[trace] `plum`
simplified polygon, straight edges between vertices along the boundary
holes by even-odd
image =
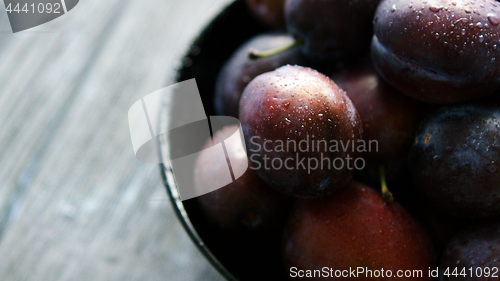
[[[288,195],[299,197],[312,197],[324,195],[343,188],[350,179],[356,167],[357,156],[362,136],[361,124],[356,110],[344,91],[325,75],[309,68],[287,65],[270,72],[259,75],[250,82],[245,89],[240,102],[240,118],[245,138],[247,151],[253,168],[265,182],[275,189]]]
[[[461,232],[454,237],[446,249],[440,262],[440,280],[462,280],[466,281],[493,280],[498,279],[499,275],[498,270],[500,266],[500,224],[494,221],[487,224],[467,229]]]
[[[500,216],[500,174],[499,170],[500,152],[500,108],[498,104],[491,104],[475,103],[462,105],[450,105],[441,108],[426,118],[419,129],[409,155],[409,165],[416,188],[422,191],[437,208],[453,216],[472,217]]]
[[[427,112],[426,107],[421,103],[405,96],[381,79],[371,63],[364,63],[333,74],[330,78],[345,91],[353,103],[360,116],[363,128],[364,141],[377,143],[374,150],[369,152],[365,155],[367,161],[367,169],[366,173],[379,181],[379,166],[383,164],[388,172],[387,177],[396,178],[405,172],[408,154],[414,140],[415,134],[419,124]]]
[[[285,24],[284,19],[284,6],[285,0],[246,0],[247,5],[254,16],[262,23],[272,28],[279,29],[284,28]]]
[[[302,51],[306,56],[315,60],[326,60],[331,61],[356,59],[368,52],[373,31],[373,27],[372,22],[375,10],[380,0],[356,0],[358,1],[344,0],[337,1],[331,0],[316,1],[304,0],[287,0],[285,4],[285,19],[288,32],[299,40],[303,41]]]
[[[281,33],[270,33],[258,35],[250,39],[239,48],[223,66],[217,77],[215,89],[214,105],[216,113],[219,115],[238,117],[239,100],[244,89],[249,82],[258,75],[270,71],[287,64],[300,64],[304,62],[299,50],[293,49],[279,53],[273,56],[256,59],[249,59],[248,54],[249,50],[266,50],[276,48],[290,43],[294,40],[291,36]]]
[[[392,0],[383,0],[377,9],[374,20],[374,33],[371,52],[374,65],[384,79],[403,93],[415,99],[433,103],[449,103],[473,100],[491,94],[500,88],[500,73],[498,65],[500,50],[497,46],[500,39],[500,29],[499,24],[500,6],[497,1],[481,0],[460,1],[450,0],[406,1]]]
[[[231,183],[221,188],[196,198],[202,211],[209,221],[221,229],[229,231],[249,231],[260,233],[280,232],[291,205],[292,200],[273,190],[259,178],[253,170],[248,169],[243,175]],[[225,148],[229,155],[238,155],[242,157],[232,157],[231,163],[227,157],[223,164],[213,160],[221,159],[212,154],[217,151],[204,149],[200,154],[195,165],[194,184],[198,190],[203,190],[204,186],[221,178],[221,173],[226,170],[229,162],[233,170],[238,166],[244,166],[248,160],[245,154],[237,151],[242,147],[237,138],[226,139],[238,130],[238,126],[227,126],[215,134],[213,138],[214,144],[224,140]],[[205,148],[212,146],[212,141],[208,140]]]
[[[356,182],[351,182],[349,187],[337,194],[326,197],[311,199],[298,199],[294,206],[285,231],[283,248],[285,266],[289,269],[291,278],[301,270],[305,275],[309,271],[318,270],[322,274],[324,267],[337,271],[362,268],[365,272],[356,277],[350,276],[332,276],[339,280],[431,280],[427,273],[429,267],[434,266],[435,256],[431,242],[421,227],[397,202],[385,203],[380,193],[371,188]],[[421,277],[404,278],[396,278],[397,270],[423,270]],[[302,278],[309,280],[331,280],[331,275],[318,275],[314,278]],[[380,275],[383,268],[385,276]],[[390,269],[392,277],[387,276]],[[374,275],[376,270],[379,276]]]

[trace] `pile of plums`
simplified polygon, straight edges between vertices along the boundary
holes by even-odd
[[[249,165],[247,172],[227,186],[197,198],[201,210],[214,227],[233,235],[244,233],[255,240],[277,239],[271,242],[279,245],[284,275],[291,279],[334,280],[496,280],[500,274],[500,157],[500,1],[490,0],[247,0],[248,7],[258,21],[269,26],[269,32],[251,38],[233,54],[220,71],[216,83],[214,105],[217,114],[238,117],[247,154],[236,151],[240,144],[225,141],[225,152],[239,156],[216,164],[208,149],[203,151],[195,166],[194,181],[198,188],[220,176],[220,165]],[[218,142],[238,130],[237,125],[213,133]],[[214,143],[207,139],[207,148]]]

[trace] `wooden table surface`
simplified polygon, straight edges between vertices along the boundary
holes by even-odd
[[[162,184],[158,166],[139,162],[134,157],[128,128],[127,111],[134,102],[171,82],[181,55],[204,25],[231,0],[105,0],[81,0],[79,4],[67,14],[46,24],[13,35],[3,4],[0,13],[0,280],[148,280],[222,280],[221,276],[208,264],[191,242],[175,216]]]

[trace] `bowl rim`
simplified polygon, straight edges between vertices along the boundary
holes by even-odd
[[[200,237],[193,225],[186,211],[177,188],[172,168],[168,160],[162,157],[163,161],[167,160],[168,161],[160,164],[160,170],[163,182],[166,187],[168,196],[172,204],[172,206],[177,217],[190,238],[196,247],[216,270],[224,277],[228,280],[237,280],[221,263],[212,253]],[[165,154],[160,152],[161,156]]]
[[[205,244],[192,223],[181,199],[175,179],[173,171],[168,154],[168,142],[167,138],[158,138],[158,151],[161,162],[159,165],[162,181],[166,188],[168,196],[172,204],[175,213],[182,226],[196,247],[215,269],[226,279],[230,281],[237,281],[238,279],[231,273],[226,268],[215,256]],[[232,0],[221,7],[220,11],[211,20],[191,42],[190,46],[195,45],[203,36],[207,31],[211,29],[215,20],[232,6],[237,4],[243,0]],[[166,128],[168,120],[168,113],[167,103],[162,103],[161,108],[159,111],[159,128]],[[188,58],[190,54],[189,48],[180,58]],[[183,66],[180,66],[175,69],[177,75]],[[175,83],[179,82],[179,77],[175,77]]]

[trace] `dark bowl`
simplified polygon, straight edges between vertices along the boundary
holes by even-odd
[[[181,201],[168,156],[169,145],[167,141],[160,145],[160,150],[164,164],[160,165],[162,177],[175,211],[184,228],[197,247],[214,267],[228,280],[263,280],[263,276],[268,280],[285,280],[284,271],[281,264],[281,258],[279,252],[279,242],[266,245],[248,236],[225,233],[210,225],[204,218],[195,199]],[[177,82],[195,78],[207,116],[214,115],[213,99],[216,77],[222,65],[239,46],[254,35],[269,31],[254,19],[247,9],[245,1],[235,1],[226,7],[202,32],[192,45],[182,60],[183,64],[181,68],[177,70]],[[171,112],[164,108],[161,119],[166,120]]]

